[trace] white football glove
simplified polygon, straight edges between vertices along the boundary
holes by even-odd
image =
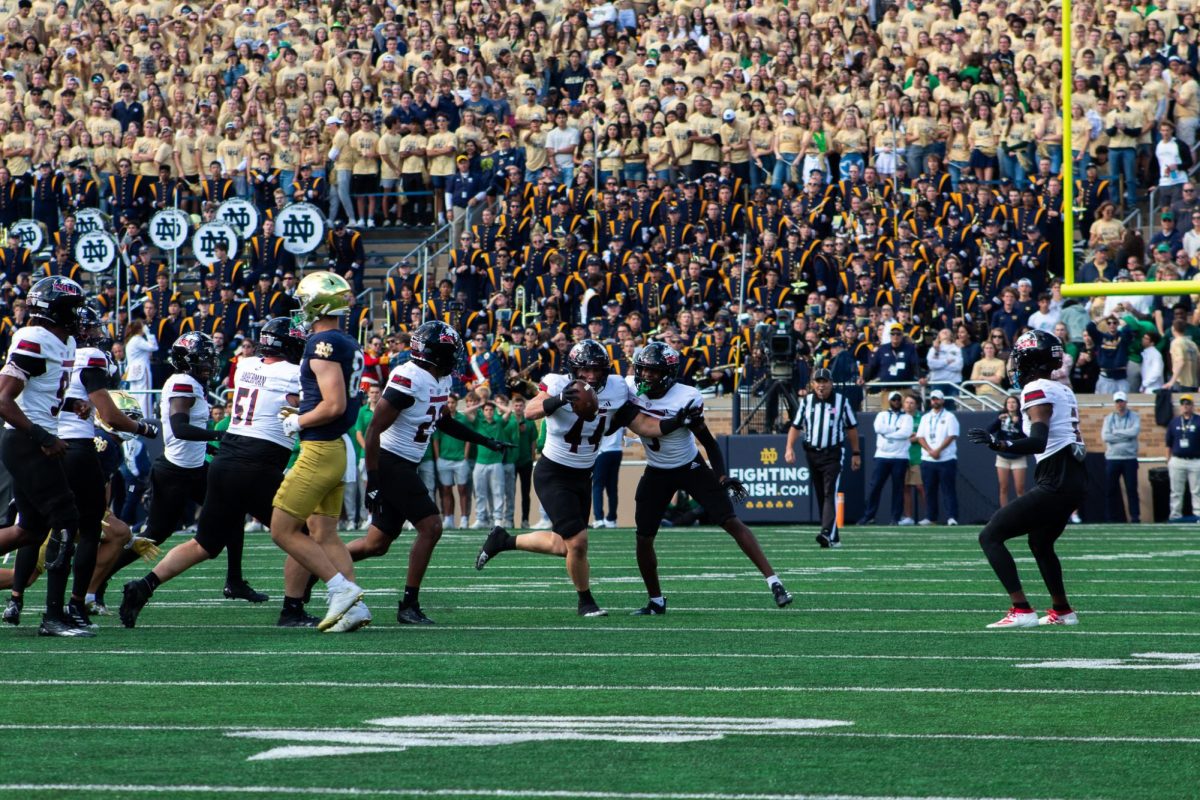
[[[285,407],[280,410],[278,417],[281,421],[283,430],[285,434],[291,437],[296,437],[301,430],[300,417],[296,409],[289,407]]]

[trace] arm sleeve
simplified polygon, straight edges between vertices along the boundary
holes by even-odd
[[[726,476],[727,472],[725,463],[719,447],[713,435],[705,424],[694,431],[694,435],[698,442],[704,447],[709,459],[711,468],[719,476]]]
[[[90,395],[94,392],[103,390],[107,388],[107,376],[104,369],[90,367],[82,370],[80,374],[81,382],[86,393]]]
[[[455,438],[473,444],[482,445],[490,439],[482,435],[463,424],[453,417],[441,416],[435,426],[438,430]]]
[[[184,441],[218,441],[221,437],[221,432],[199,427],[191,424],[187,413],[179,412],[170,415],[169,420],[171,427],[172,434],[177,438]]]
[[[1029,435],[1021,439],[1009,442],[1003,451],[1007,454],[1020,455],[1035,455],[1044,451],[1047,443],[1049,429],[1047,424],[1042,422],[1035,422],[1031,426]]]
[[[618,409],[612,416],[612,421],[608,429],[609,435],[622,427],[626,427],[641,411],[635,404],[627,402]]]
[[[385,391],[383,397],[395,408],[400,412],[414,405],[416,400],[412,395],[407,394],[389,386]]]
[[[15,352],[9,357],[8,364],[18,368],[27,377],[34,377],[43,374],[45,371],[46,364],[44,359],[31,356],[19,352]]]

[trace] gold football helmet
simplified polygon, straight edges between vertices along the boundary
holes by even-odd
[[[352,305],[353,295],[350,284],[341,276],[327,271],[309,273],[300,281],[296,293],[296,299],[300,302],[299,311],[305,323],[310,323],[321,317],[345,315]]]
[[[126,391],[118,390],[109,390],[109,394],[117,408],[124,414],[135,421],[141,421],[143,417],[141,405],[135,396]],[[135,434],[113,429],[97,416],[96,421],[99,426],[122,441],[128,441],[135,438]]]

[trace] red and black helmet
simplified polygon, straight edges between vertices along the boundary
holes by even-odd
[[[681,359],[680,353],[663,342],[655,341],[645,346],[633,359],[634,374],[638,384],[637,391],[639,395],[647,394],[653,397],[661,397],[676,383]]]
[[[456,329],[441,321],[433,320],[422,324],[411,335],[410,348],[412,360],[422,364],[434,370],[441,376],[450,375],[459,363],[462,350],[462,341]]]
[[[81,286],[73,280],[59,275],[43,278],[33,285],[27,297],[27,304],[31,319],[39,319],[51,325],[63,328],[72,336],[79,332],[79,313],[85,302],[85,294]]]
[[[607,350],[598,342],[592,339],[586,339],[575,344],[570,350],[567,357],[567,369],[572,378],[581,379],[580,370],[587,368],[599,369],[603,372],[597,382],[591,382],[592,388],[598,391],[602,389],[611,370],[611,359]]]

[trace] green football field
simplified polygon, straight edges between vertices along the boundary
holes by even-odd
[[[159,590],[133,631],[107,616],[95,640],[48,640],[35,637],[40,588],[30,590],[22,627],[1,629],[0,797],[295,797],[604,798],[638,800],[769,798],[1198,798],[1200,789],[1200,530],[1182,526],[1073,526],[1059,544],[1080,627],[987,632],[1008,606],[976,543],[977,528],[850,529],[843,550],[818,550],[811,529],[759,529],[763,545],[797,602],[779,611],[761,579],[725,534],[709,529],[665,529],[659,538],[660,568],[671,611],[663,618],[630,617],[644,601],[629,530],[593,532],[594,592],[611,616],[581,620],[560,560],[506,552],[479,574],[472,565],[482,535],[454,532],[442,539],[422,594],[423,606],[438,626],[399,628],[394,615],[410,535],[386,557],[358,566],[376,623],[348,637],[277,628],[281,556],[264,533],[247,537],[247,577],[273,599],[260,607],[220,599],[225,560],[208,563]],[[1016,540],[1020,566],[1035,607],[1044,608],[1046,596],[1023,541]],[[138,564],[122,580],[144,574]]]

